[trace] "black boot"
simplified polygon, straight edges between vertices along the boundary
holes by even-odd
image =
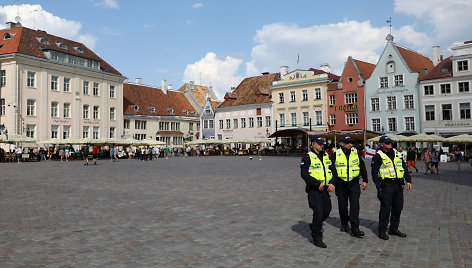
[[[364,236],[365,235],[364,232],[358,229],[352,229],[351,232],[351,236],[360,238]]]
[[[401,237],[405,237],[408,236],[404,233],[403,233],[397,229],[393,229],[391,228],[388,233],[388,234],[397,236]]]
[[[346,224],[341,224],[340,231],[343,232],[347,232],[348,228],[348,225]]]
[[[314,240],[313,244],[318,247],[322,248],[326,248],[328,246],[321,240]]]
[[[379,238],[383,239],[384,240],[388,240],[389,238],[389,237],[385,232],[381,232],[380,234],[379,232]]]

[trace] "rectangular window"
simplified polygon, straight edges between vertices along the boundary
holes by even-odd
[[[57,125],[51,125],[51,137],[52,139],[56,139],[58,138],[58,134],[59,126]]]
[[[63,106],[63,114],[64,118],[71,118],[71,104],[69,103],[64,103]]]
[[[58,76],[51,76],[51,90],[56,91],[58,91],[58,80],[59,80]]]
[[[458,85],[458,89],[459,93],[468,92],[470,91],[469,84],[469,82],[459,82]]]
[[[92,138],[95,139],[99,139],[99,127],[93,127],[93,131],[92,135],[93,134]]]
[[[109,97],[111,98],[115,98],[115,86],[111,85],[110,86],[109,93]]]
[[[394,78],[394,82],[395,86],[403,86],[403,75],[395,75]]]
[[[265,127],[270,127],[271,125],[271,117],[269,116],[265,116]]]
[[[388,77],[381,77],[379,78],[380,84],[380,88],[388,88]]]
[[[26,124],[26,136],[31,138],[35,138],[35,131],[36,125],[32,125],[28,124],[27,126]]]
[[[98,120],[100,119],[99,112],[99,106],[94,106],[93,109],[93,118],[94,120]]]
[[[331,106],[335,105],[335,95],[330,95],[329,98],[329,105]]]
[[[463,61],[459,61],[457,62],[458,66],[458,71],[467,71],[468,69],[468,60],[461,60]]]
[[[459,103],[460,109],[460,119],[471,119],[471,110],[470,103]]]
[[[441,105],[442,111],[442,120],[452,120],[452,104],[443,104]]]
[[[93,96],[97,96],[101,95],[99,93],[99,83],[94,82],[93,85]]]
[[[357,103],[357,93],[349,93],[345,94],[345,104],[352,104]]]
[[[31,99],[28,99],[27,102],[27,116],[36,116],[36,101]]]
[[[171,122],[171,129],[172,131],[176,131],[180,130],[180,122]],[[145,120],[144,122],[146,122]]]
[[[83,81],[83,95],[89,95],[89,81]]]
[[[291,114],[290,112],[291,118],[291,126],[297,126],[297,116],[296,112],[292,112]]]
[[[35,82],[35,77],[36,73],[34,72],[28,71],[27,74],[27,87],[34,88],[36,87]]]
[[[284,103],[284,94],[285,93],[281,92],[279,94],[279,103]]]
[[[249,128],[254,128],[254,119],[255,118],[251,117],[249,119]]]
[[[322,125],[323,123],[322,111],[315,111],[316,126],[317,125]]]
[[[124,119],[124,129],[129,129],[130,127],[130,120],[128,119]]]
[[[218,134],[217,138],[218,136],[218,140],[222,140],[222,135],[220,134]]]
[[[387,96],[387,110],[396,110],[396,96]]]
[[[396,132],[397,130],[397,122],[396,118],[388,118],[388,131],[391,132]]]
[[[346,118],[346,124],[351,125],[358,124],[358,114],[356,113],[347,113],[345,114]]]
[[[230,129],[231,127],[231,120],[230,119],[226,119],[226,129]]]
[[[89,138],[89,126],[83,126],[83,132],[82,137],[85,138]]]
[[[90,119],[89,109],[89,105],[83,105],[83,119]]]
[[[284,113],[280,113],[279,116],[279,123],[280,127],[285,127],[285,115]]]
[[[309,112],[304,112],[306,111],[302,112],[303,118],[303,125],[305,126],[309,126]]]
[[[435,119],[435,109],[434,105],[426,105],[425,108],[425,120],[428,121],[434,121]]]
[[[203,120],[203,124],[204,122],[203,127],[204,129],[208,129],[208,120]]]
[[[193,123],[189,123],[189,132],[193,132],[194,124]]]
[[[116,138],[116,128],[114,127],[110,127],[109,138]]]
[[[424,86],[424,94],[425,96],[429,96],[434,95],[434,86],[432,85],[426,85],[428,86]]]
[[[0,99],[0,116],[4,116],[5,115],[5,111],[6,107],[5,106],[6,104],[5,99],[1,98],[3,99]]]
[[[307,101],[308,99],[308,90],[302,90],[302,99],[303,101]]]
[[[241,118],[241,128],[246,128],[246,118]]]
[[[330,114],[330,125],[334,125],[333,126],[336,124],[336,115],[334,114]]]
[[[234,129],[238,128],[238,119],[233,119],[233,127]]]
[[[263,121],[262,117],[257,117],[257,127],[260,128],[263,126]]]
[[[51,117],[55,118],[59,117],[59,115],[58,111],[59,107],[58,102],[51,102]]]
[[[290,102],[295,102],[296,100],[296,95],[295,91],[290,91]]]
[[[63,137],[61,138],[66,139],[70,138],[70,132],[71,126],[65,126],[67,125],[63,126]]]
[[[114,107],[110,107],[110,112],[109,116],[110,114],[110,119],[111,121],[115,121],[116,119],[116,109]]]
[[[405,117],[405,130],[408,131],[413,131],[415,130],[415,126],[414,117]]]
[[[321,100],[321,88],[315,88],[314,90],[315,96],[315,100]]]
[[[405,95],[404,98],[404,105],[405,109],[412,109],[416,108],[414,106],[414,102],[413,95]]]
[[[6,70],[0,70],[0,86],[6,86]]]
[[[380,111],[380,107],[379,98],[371,98],[371,111]]]
[[[207,121],[209,121],[209,128],[212,129],[214,128],[214,121],[215,120],[211,119]]]
[[[219,129],[223,129],[224,127],[224,121],[223,120],[219,120]]]
[[[451,85],[449,84],[442,84],[440,85],[441,89],[441,94],[451,94]]]
[[[382,131],[381,130],[380,120],[379,118],[376,118],[371,120],[372,122],[372,130],[378,132]]]
[[[69,92],[71,91],[70,86],[70,78],[64,78],[63,89],[64,92]]]
[[[141,129],[145,130],[146,129],[147,121],[143,120],[135,120],[135,129]],[[168,123],[167,121],[166,123]],[[166,130],[168,130],[167,128]]]
[[[159,122],[159,130],[163,130],[165,131],[169,130],[169,122]],[[136,127],[136,122],[135,124],[135,129]]]

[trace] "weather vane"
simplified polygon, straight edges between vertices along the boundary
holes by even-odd
[[[389,17],[389,20],[385,21],[389,24],[390,30],[390,34],[391,36],[392,24],[392,19],[393,18]]]

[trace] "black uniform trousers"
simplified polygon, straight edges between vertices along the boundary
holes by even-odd
[[[330,196],[327,190],[327,186],[326,185],[322,191],[320,191],[317,189],[310,189],[308,192],[308,200],[309,206],[313,211],[313,217],[311,226],[312,236],[315,241],[322,241],[323,236],[321,231],[323,222],[327,219],[331,211],[332,207]]]
[[[390,183],[386,183],[381,186],[377,196],[380,201],[379,222],[379,233],[387,232],[387,226],[390,219],[390,229],[398,229],[400,221],[401,212],[403,208],[404,199],[403,192],[403,185],[398,183],[388,184]]]
[[[359,230],[359,201],[361,190],[360,192],[359,178],[356,178],[350,181],[345,181],[340,178],[336,185],[335,192],[337,196],[338,200],[338,204],[340,217],[342,225],[346,226],[350,221],[352,230]],[[348,202],[350,206],[348,213]]]

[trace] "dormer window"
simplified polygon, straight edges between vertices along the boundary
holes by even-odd
[[[137,105],[131,105],[132,109],[133,107],[134,112],[139,112],[139,106]]]
[[[66,49],[68,49],[67,45],[61,42],[57,42],[56,45],[60,48],[68,50]]]
[[[349,76],[348,79],[347,77],[348,82],[352,82],[353,80],[353,78]]]
[[[0,47],[0,49],[4,47],[4,44],[1,44]]]
[[[387,63],[386,70],[387,73],[394,73],[395,71],[395,63],[392,61],[391,61]]]
[[[84,52],[83,48],[79,47],[74,47],[74,50],[79,53],[83,54]]]
[[[196,116],[197,115],[196,111],[192,111],[192,113],[191,111],[192,115]]]
[[[190,113],[186,110],[183,110],[184,114],[187,115]]]
[[[167,109],[170,114],[174,114],[174,110],[171,108],[169,108]]]
[[[155,107],[150,106],[149,108],[148,106],[149,111],[154,114],[155,113],[156,113]]]
[[[38,41],[39,42],[43,44],[49,45],[50,44],[47,38],[43,37],[36,37],[36,38]]]
[[[4,34],[2,40],[7,40],[12,38],[15,34],[16,33],[8,33],[8,32]]]

